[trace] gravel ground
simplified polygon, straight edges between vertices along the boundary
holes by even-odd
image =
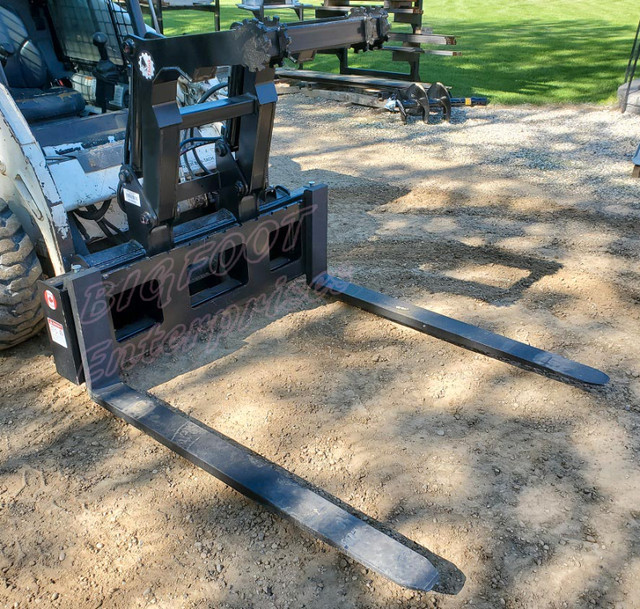
[[[56,376],[46,339],[40,336],[0,358],[0,607],[111,608],[372,608],[640,608],[640,375],[638,238],[640,222],[639,182],[630,178],[630,159],[640,138],[640,120],[603,107],[496,107],[455,111],[452,124],[401,124],[397,116],[288,94],[281,100],[273,145],[272,181],[294,187],[312,180],[330,185],[330,269],[366,285],[598,367],[611,375],[611,385],[597,390],[560,382],[461,349],[342,305],[307,295],[298,283],[278,315],[254,320],[240,333],[217,342],[202,336],[186,353],[169,354],[132,372],[129,382],[162,397],[419,543],[442,571],[437,590],[426,594],[402,590],[245,499],[91,403],[82,390]]]

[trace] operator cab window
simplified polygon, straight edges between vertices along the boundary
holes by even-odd
[[[125,35],[133,33],[128,13],[115,2],[108,0],[48,0],[48,8],[60,47],[65,58],[73,67],[72,83],[74,88],[82,92],[91,112],[101,112],[126,108],[128,104],[128,80],[126,68],[119,41]],[[101,44],[97,44],[97,33],[101,33]]]
[[[118,34],[124,36],[132,31],[129,15],[117,3],[106,0],[0,0],[0,80],[9,90],[25,119],[31,124],[126,109],[128,102],[128,74],[120,47]]]
[[[0,5],[0,62],[2,66],[2,79],[27,121],[34,122],[82,114],[85,107],[85,101],[82,94],[72,88],[67,78],[68,73],[56,56],[44,11],[25,2],[1,0]]]

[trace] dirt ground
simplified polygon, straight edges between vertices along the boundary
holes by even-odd
[[[630,159],[640,138],[640,119],[603,108],[495,107],[455,111],[452,124],[402,126],[397,116],[296,95],[281,99],[272,156],[272,181],[297,187],[311,180],[330,184],[330,269],[365,285],[606,370],[612,383],[596,389],[559,382],[456,347],[340,304],[305,294],[302,282],[277,316],[255,318],[240,334],[218,341],[202,336],[187,353],[173,353],[131,372],[130,383],[163,398],[347,502],[426,548],[441,572],[441,584],[429,594],[404,590],[354,563],[248,500],[93,404],[82,390],[57,376],[45,336],[0,356],[0,607],[111,608],[390,608],[640,608],[640,211],[639,182],[630,178]]]

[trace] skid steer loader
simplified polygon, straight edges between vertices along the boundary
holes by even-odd
[[[146,26],[138,0],[121,5],[109,0],[0,0],[0,115],[0,343],[11,347],[46,327],[58,372],[74,383],[84,383],[93,400],[247,496],[263,504],[373,570],[410,589],[429,590],[436,584],[438,572],[425,556],[363,516],[275,464],[154,397],[131,388],[122,379],[123,367],[167,345],[175,348],[190,332],[229,329],[240,305],[262,303],[285,284],[303,275],[310,289],[464,347],[572,382],[602,385],[609,379],[600,371],[340,279],[327,273],[327,186],[312,183],[292,192],[268,181],[269,152],[276,103],[275,68],[287,58],[308,62],[317,51],[350,46],[363,52],[381,46],[390,30],[385,11],[354,9],[346,16],[285,24],[275,20],[237,22],[227,31],[166,38]],[[215,80],[228,66],[228,78]]]

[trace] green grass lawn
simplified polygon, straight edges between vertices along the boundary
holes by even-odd
[[[606,2],[591,0],[508,0],[501,2],[488,2],[484,0],[425,0],[425,24],[433,27],[435,33],[456,35],[461,57],[423,56],[421,75],[425,82],[440,81],[452,87],[453,96],[486,95],[495,103],[575,103],[586,102],[605,103],[614,101],[617,87],[622,81],[640,13],[636,2],[631,0],[610,0]],[[212,15],[191,11],[165,12],[166,33],[171,35],[204,31],[212,27]],[[396,69],[402,64],[391,63],[391,53],[379,51],[358,56],[352,63],[384,69]],[[236,8],[236,1],[222,0],[222,28],[227,29],[232,22],[246,18],[251,14]],[[328,56],[319,56],[314,63],[304,64],[310,69],[337,71],[337,60]],[[282,19],[293,19],[293,11],[281,13]]]

